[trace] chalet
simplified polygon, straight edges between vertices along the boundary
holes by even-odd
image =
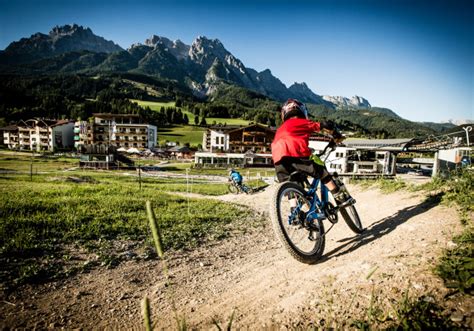
[[[209,127],[203,135],[203,152],[199,152],[195,154],[195,163],[199,165],[204,165],[209,164],[227,166],[225,165],[244,166],[268,166],[272,165],[271,154],[271,144],[275,135],[275,130],[264,125],[258,124],[251,124],[247,126],[234,126],[220,125]]]
[[[172,158],[179,159],[191,159],[192,157],[193,152],[188,147],[184,146],[175,146],[167,150],[167,152]]]

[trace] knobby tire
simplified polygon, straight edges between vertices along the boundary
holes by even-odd
[[[286,217],[282,217],[281,208],[282,199],[288,199],[284,195],[285,192],[290,192],[292,191],[304,197],[305,193],[301,186],[292,182],[284,182],[277,186],[273,197],[270,212],[270,214],[274,231],[277,237],[287,252],[294,258],[300,262],[308,264],[313,264],[319,261],[323,253],[325,245],[324,227],[322,221],[318,219],[314,220],[319,230],[317,233],[318,238],[314,242],[314,246],[310,252],[304,252],[296,246],[289,236],[284,226],[289,223]],[[309,234],[308,230],[302,228],[298,231],[304,231]]]

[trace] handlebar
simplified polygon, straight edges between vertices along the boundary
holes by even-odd
[[[331,139],[328,144],[320,153],[316,155],[320,157],[324,155],[325,155],[329,148],[332,151],[334,151],[337,145],[336,141],[334,136],[331,136]]]

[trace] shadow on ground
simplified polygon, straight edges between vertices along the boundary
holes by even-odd
[[[404,224],[412,218],[427,211],[436,206],[440,203],[443,193],[438,193],[440,194],[430,196],[422,202],[420,204],[407,207],[399,211],[392,215],[382,219],[374,223],[361,234],[353,237],[341,239],[337,242],[343,243],[341,245],[326,253],[323,257],[322,261],[347,254],[384,236],[392,232],[400,225]]]

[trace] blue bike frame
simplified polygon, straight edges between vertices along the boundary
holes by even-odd
[[[305,192],[306,197],[308,197],[311,204],[309,210],[306,215],[306,220],[310,222],[314,221],[314,219],[318,219],[322,220],[326,218],[324,211],[327,205],[328,201],[328,190],[325,185],[320,184],[321,190],[321,200],[317,194],[317,190],[321,180],[315,178],[311,184],[309,190]],[[298,205],[295,209],[289,216],[288,221],[289,225],[291,225],[301,209],[301,205]]]

